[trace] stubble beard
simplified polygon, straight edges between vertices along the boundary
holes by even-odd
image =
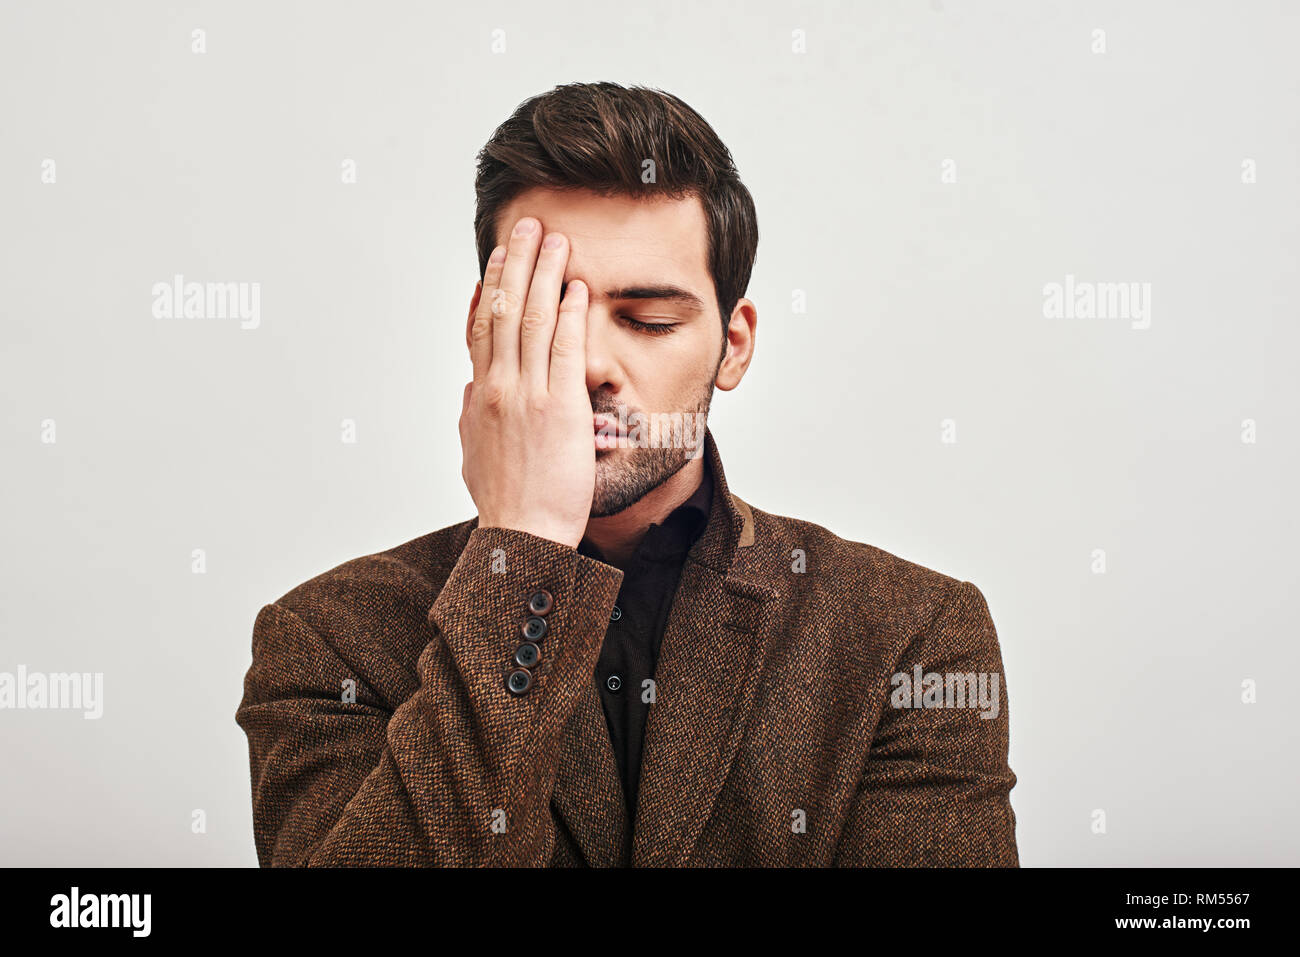
[[[703,427],[699,432],[700,448],[675,447],[671,444],[661,447],[629,447],[597,451],[594,494],[590,517],[597,518],[611,516],[631,507],[678,472],[690,459],[702,454],[703,432]],[[703,394],[697,399],[694,409],[683,414],[683,418],[689,415],[694,423],[696,415],[703,414],[706,423],[714,387],[710,379]],[[608,414],[617,415],[613,410],[605,410]]]

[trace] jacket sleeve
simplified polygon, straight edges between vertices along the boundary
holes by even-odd
[[[303,619],[321,620],[321,598],[301,615],[293,607],[294,592],[261,610],[254,627],[253,656],[236,719],[249,738],[255,843],[262,866],[545,866],[556,841],[549,805],[557,774],[562,736],[583,685],[591,680],[624,572],[562,544],[516,530],[476,527],[427,616],[431,637],[417,659],[419,685],[405,702],[388,702],[373,691],[368,668],[345,661],[363,657],[325,636],[330,629],[309,627]],[[505,687],[531,595],[543,588],[554,598],[531,689],[517,697]],[[355,702],[341,692],[348,683],[355,687]]]
[[[930,627],[907,645],[897,662],[856,795],[837,845],[835,866],[1019,867],[1014,814],[1008,795],[1017,781],[1008,764],[1009,729],[1007,696],[997,635],[982,593],[969,581],[954,584]],[[983,674],[987,693],[996,675],[996,694],[986,693],[983,706],[967,699],[967,707],[907,707],[918,666],[920,675],[974,674],[977,690]]]

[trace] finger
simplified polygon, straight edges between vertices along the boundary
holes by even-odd
[[[538,393],[545,393],[548,389],[551,346],[557,322],[557,312],[569,250],[567,238],[559,233],[550,233],[543,239],[522,317],[520,339],[520,381],[525,388]]]
[[[471,398],[473,383],[467,383],[463,391],[462,407],[462,411],[458,421],[458,432],[460,437],[463,453],[467,434],[468,415]]]
[[[585,392],[586,365],[585,344],[588,316],[588,292],[584,282],[575,279],[569,282],[566,293],[559,307],[556,328],[551,345],[550,358],[549,392],[553,395],[580,388]]]
[[[491,310],[493,299],[500,282],[505,258],[505,246],[498,246],[491,255],[486,266],[479,300],[472,325],[470,350],[473,368],[473,382],[481,382],[490,367],[493,350],[493,318]]]
[[[507,244],[507,253],[499,286],[494,293],[491,309],[493,316],[493,352],[490,374],[503,382],[517,382],[519,375],[519,343],[521,316],[536,262],[541,239],[541,226],[536,218],[525,217],[517,222]]]

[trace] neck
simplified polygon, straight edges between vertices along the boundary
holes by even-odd
[[[597,548],[608,563],[624,569],[652,523],[661,523],[696,491],[704,477],[704,456],[700,455],[690,460],[672,476],[633,505],[614,515],[589,519],[583,538]]]

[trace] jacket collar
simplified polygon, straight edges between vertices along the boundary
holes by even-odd
[[[754,701],[766,651],[765,613],[777,592],[764,582],[758,561],[744,559],[758,535],[752,509],[731,492],[711,429],[706,429],[705,450],[712,477],[712,504],[707,525],[690,549],[667,622],[655,673],[654,698],[647,722],[635,822],[630,821],[604,715],[594,680],[586,684],[568,726],[552,803],[591,866],[658,866],[686,864],[724,782]]]
[[[707,458],[712,487],[712,503],[710,509],[710,519],[704,531],[689,553],[690,558],[724,574],[734,565],[738,556],[738,549],[752,545],[754,540],[754,521],[750,507],[733,494],[728,484],[719,451],[710,428],[706,426],[704,454]]]

